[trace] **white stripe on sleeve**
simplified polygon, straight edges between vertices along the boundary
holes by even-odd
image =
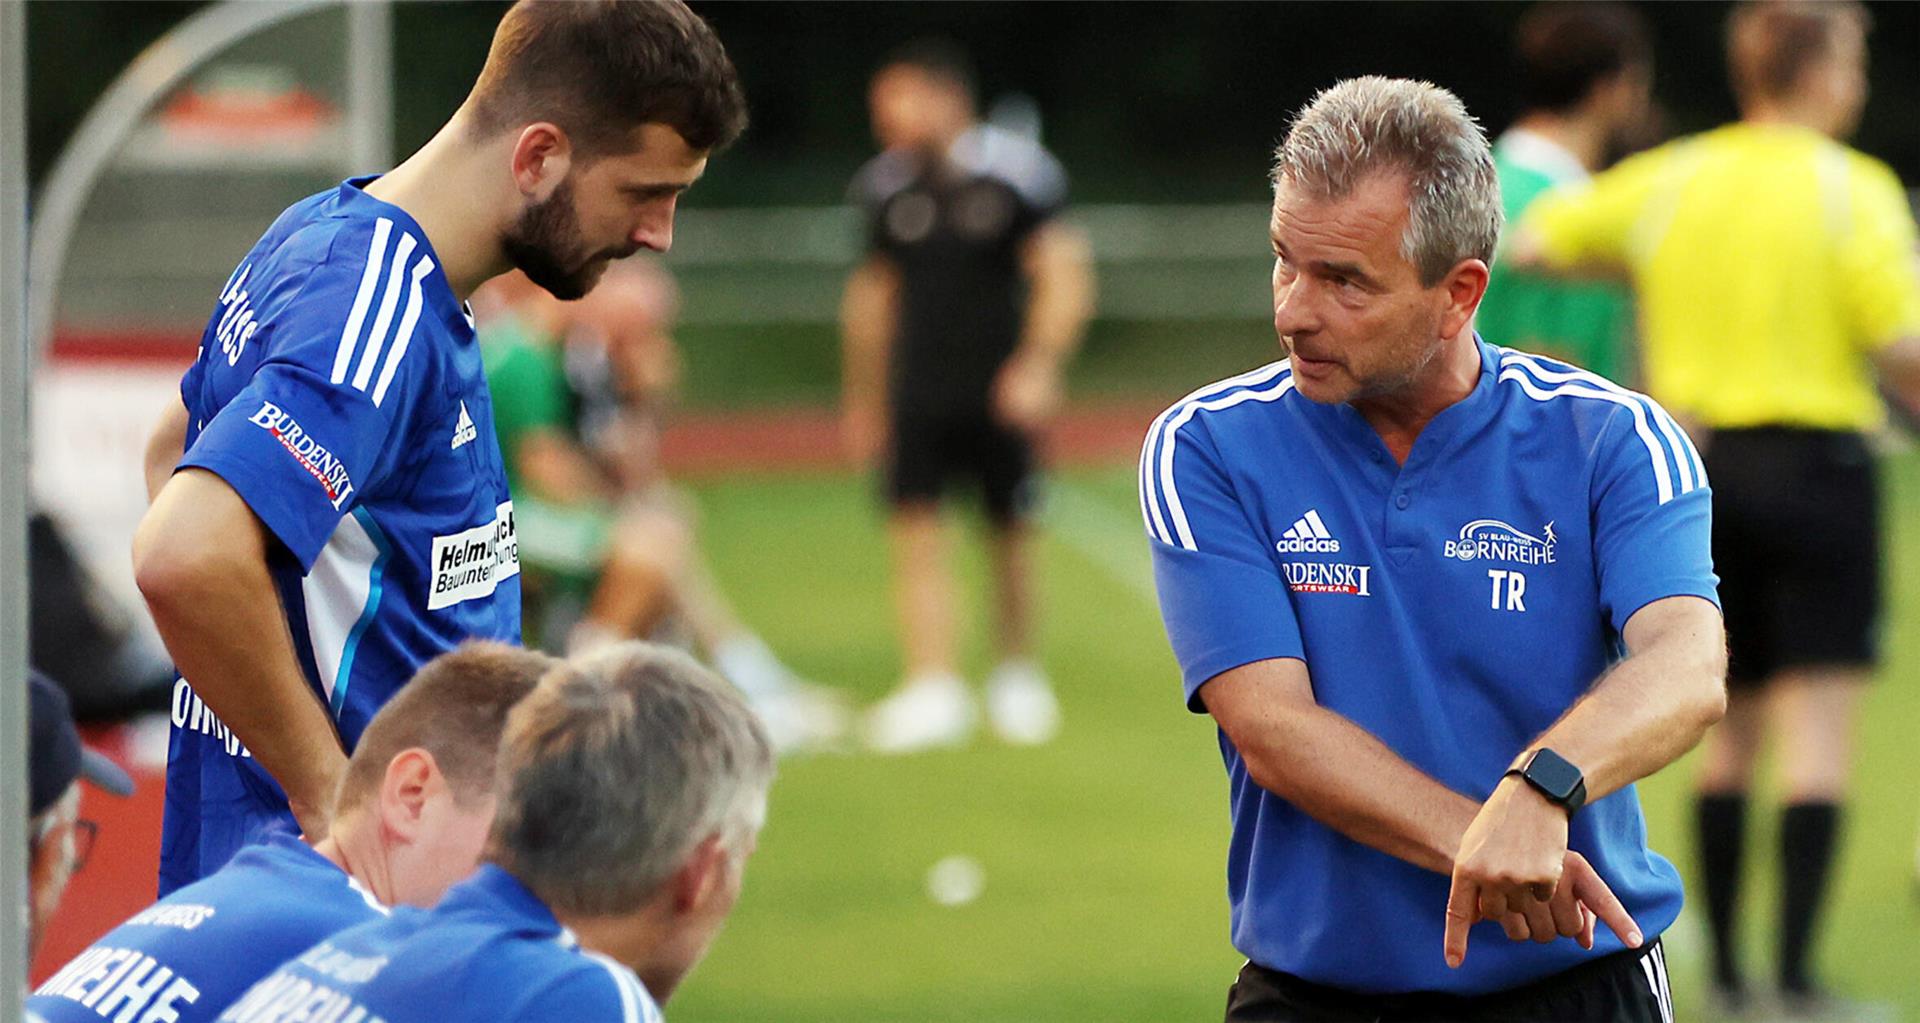
[[[1200,401],[1187,404],[1167,424],[1160,457],[1160,474],[1169,512],[1181,546],[1190,551],[1197,551],[1197,546],[1178,494],[1174,474],[1174,457],[1178,431],[1200,411],[1217,411],[1251,401],[1270,402],[1279,400],[1293,389],[1293,377],[1289,374],[1264,390],[1247,389],[1210,401]]]
[[[1690,442],[1669,415],[1650,398],[1621,386],[1595,374],[1579,370],[1558,370],[1542,365],[1534,356],[1505,349],[1501,364],[1524,367],[1542,384],[1570,383],[1597,388],[1633,403],[1637,426],[1643,426],[1650,421],[1666,443],[1659,447],[1659,458],[1663,463],[1669,458],[1679,477],[1678,493],[1685,494],[1706,485],[1705,473]]]
[[[372,397],[375,407],[380,406],[408,349],[424,304],[423,300],[422,281],[433,269],[435,264],[430,256],[423,256],[411,272],[408,300],[395,343],[388,354]]]
[[[351,312],[342,332],[330,379],[335,386],[345,381],[348,368],[359,338],[361,328],[383,265],[386,245],[393,222],[387,218],[377,218],[366,264]]]
[[[1155,472],[1157,453],[1166,442],[1163,431],[1167,422],[1181,411],[1189,402],[1223,393],[1239,386],[1259,386],[1290,370],[1289,362],[1282,360],[1233,377],[1211,383],[1195,390],[1164,410],[1149,427],[1141,456],[1141,491],[1144,516],[1149,520],[1149,533],[1161,542],[1172,545],[1174,541],[1162,513]]]
[[[1655,476],[1659,504],[1669,503],[1674,497],[1674,485],[1664,449],[1649,423],[1646,408],[1631,398],[1583,383],[1563,385],[1549,390],[1541,388],[1526,372],[1517,367],[1501,371],[1498,380],[1516,382],[1529,397],[1542,402],[1558,397],[1582,397],[1611,402],[1628,408],[1633,415],[1636,431],[1648,451]]]
[[[353,379],[353,386],[363,392],[367,390],[393,320],[393,315],[404,287],[403,278],[407,263],[417,243],[411,233],[403,232],[397,245],[381,300],[380,308],[369,334]]]

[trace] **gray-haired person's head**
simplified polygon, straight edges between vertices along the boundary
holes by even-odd
[[[706,839],[717,837],[734,854],[748,848],[762,821],[775,763],[771,745],[758,719],[727,683],[683,653],[636,641],[612,647],[556,668],[513,712],[500,750],[500,800],[487,858],[510,872],[555,911],[594,916],[619,915],[639,910]]]
[[[1276,190],[1286,184],[1322,199],[1343,199],[1363,182],[1383,173],[1403,175],[1409,188],[1409,220],[1400,251],[1417,270],[1423,286],[1432,286],[1463,259],[1479,259],[1491,265],[1503,222],[1500,194],[1490,147],[1482,129],[1454,94],[1430,83],[1377,76],[1346,79],[1318,93],[1294,118],[1276,153],[1271,177]]]

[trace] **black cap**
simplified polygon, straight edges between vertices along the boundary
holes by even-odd
[[[85,747],[81,742],[72,718],[66,693],[39,672],[33,670],[30,674],[30,817],[37,817],[55,804],[77,778],[84,778],[108,793],[124,797],[133,793],[133,782],[126,772],[108,758]]]

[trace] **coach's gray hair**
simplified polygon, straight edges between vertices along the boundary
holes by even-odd
[[[1410,196],[1409,224],[1402,240],[1402,254],[1418,271],[1423,286],[1434,286],[1462,259],[1477,258],[1491,265],[1503,222],[1500,194],[1490,147],[1482,129],[1454,94],[1427,82],[1372,76],[1344,80],[1320,92],[1296,115],[1276,153],[1271,177],[1276,189],[1284,181],[1325,199],[1345,198],[1363,181],[1379,173],[1400,173],[1407,178]]]
[[[514,875],[554,910],[585,915],[618,915],[639,909],[703,841],[717,834],[730,851],[742,851],[762,823],[775,760],[764,728],[736,692],[716,675],[679,651],[636,642],[615,646],[558,667],[512,712],[500,750],[500,799],[487,857]]]

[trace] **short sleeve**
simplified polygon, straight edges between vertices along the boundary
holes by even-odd
[[[1920,336],[1920,245],[1912,212],[1896,178],[1882,165],[1868,164],[1855,176],[1851,209],[1852,221],[1841,250],[1842,280],[1845,290],[1849,317],[1867,350],[1877,350],[1903,338]]]
[[[405,231],[341,231],[325,258],[302,273],[283,273],[284,286],[269,285],[258,303],[257,362],[231,367],[212,349],[203,352],[202,361],[218,360],[204,372],[247,374],[234,396],[208,422],[180,461],[180,468],[199,467],[221,476],[308,571],[339,523],[407,447],[408,429],[431,394],[432,354],[419,321],[429,314],[419,287],[432,262]],[[400,235],[400,242],[382,247],[386,234]]]
[[[1692,595],[1719,604],[1711,553],[1711,493],[1702,463],[1690,440],[1658,404],[1643,396],[1623,392],[1623,400],[1600,433],[1592,491],[1594,557],[1602,606],[1615,632],[1623,635],[1626,621],[1643,606],[1666,597]]]
[[[1665,147],[1632,157],[1584,182],[1569,183],[1547,190],[1527,209],[1521,224],[1539,240],[1542,254],[1549,264],[1562,269],[1586,265],[1627,266],[1631,257],[1631,243],[1636,227],[1668,173],[1674,153]]]
[[[1203,424],[1190,421],[1191,407],[1177,406],[1155,422],[1142,454],[1140,494],[1150,546],[1156,587],[1165,628],[1181,670],[1187,707],[1198,714],[1206,711],[1197,694],[1202,685],[1224,671],[1257,661],[1276,658],[1304,659],[1304,647],[1289,592],[1268,549],[1252,525]]]

